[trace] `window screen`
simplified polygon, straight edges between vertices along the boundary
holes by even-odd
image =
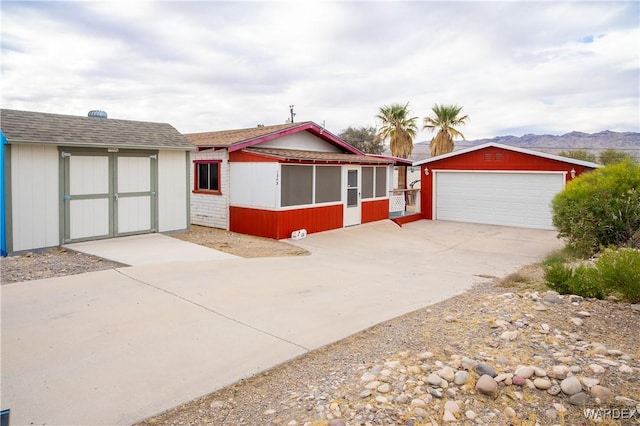
[[[313,167],[309,166],[287,165],[283,165],[281,175],[281,206],[291,206],[312,204],[313,178]]]
[[[387,196],[387,167],[376,167],[375,182],[375,197],[383,197]]]
[[[368,199],[374,197],[374,167],[362,167],[362,186],[361,195],[363,199]]]
[[[335,166],[316,166],[315,203],[320,203],[341,201],[341,167]]]

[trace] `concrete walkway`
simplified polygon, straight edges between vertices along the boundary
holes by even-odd
[[[299,355],[362,330],[370,326],[460,293],[487,275],[501,276],[515,270],[518,266],[541,259],[546,253],[561,246],[554,232],[448,222],[419,221],[400,227],[387,221],[311,235],[296,243],[312,252],[310,256],[287,258],[233,259],[197,262],[161,263],[2,286],[2,364],[1,407],[11,409],[12,424],[130,424],[210,392]]]
[[[239,257],[203,246],[190,243],[158,233],[147,234],[68,244],[63,247],[76,251],[97,256],[102,258],[121,263],[125,265],[134,266],[172,262],[182,262],[205,261],[225,259],[239,259]]]

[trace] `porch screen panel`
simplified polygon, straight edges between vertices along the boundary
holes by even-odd
[[[387,167],[376,167],[375,180],[375,197],[383,197],[387,196]]]
[[[362,182],[361,195],[363,199],[368,199],[374,197],[374,167],[362,167]]]
[[[317,166],[316,169],[315,198],[315,203],[336,202],[341,201],[341,167],[337,166]]]
[[[283,165],[281,169],[281,207],[291,206],[304,205],[312,204],[313,200],[313,166]]]

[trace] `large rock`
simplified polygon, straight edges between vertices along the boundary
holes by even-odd
[[[582,385],[576,376],[571,376],[561,381],[560,385],[561,389],[564,393],[568,395],[572,395],[576,394],[582,390]]]
[[[595,385],[590,388],[590,393],[592,397],[598,399],[598,402],[603,403],[608,402],[613,396],[613,392],[609,389],[603,386],[599,385]]]
[[[495,399],[498,394],[498,384],[489,374],[483,374],[478,380],[476,384],[476,391],[490,396]]]
[[[485,375],[489,375],[492,378],[497,376],[497,374],[494,369],[490,366],[484,363],[478,363],[475,368],[476,372],[479,376]]]
[[[467,381],[469,377],[469,373],[468,372],[463,370],[458,370],[454,375],[454,384],[460,386],[464,385]]]

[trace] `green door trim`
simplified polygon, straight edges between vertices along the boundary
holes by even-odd
[[[109,149],[58,147],[59,155],[60,232],[60,240],[61,244],[109,238],[153,232],[157,232],[158,226],[158,168],[157,164],[158,150],[119,150],[111,152]],[[72,156],[107,156],[109,161],[108,184],[108,194],[89,194],[70,196],[70,163],[69,158]],[[103,199],[108,198],[109,219],[108,234],[83,238],[71,239],[70,206],[70,200]],[[123,193],[116,196],[117,180],[117,157],[150,157],[150,192],[143,192]],[[150,229],[124,233],[117,233],[117,197],[150,196]]]

